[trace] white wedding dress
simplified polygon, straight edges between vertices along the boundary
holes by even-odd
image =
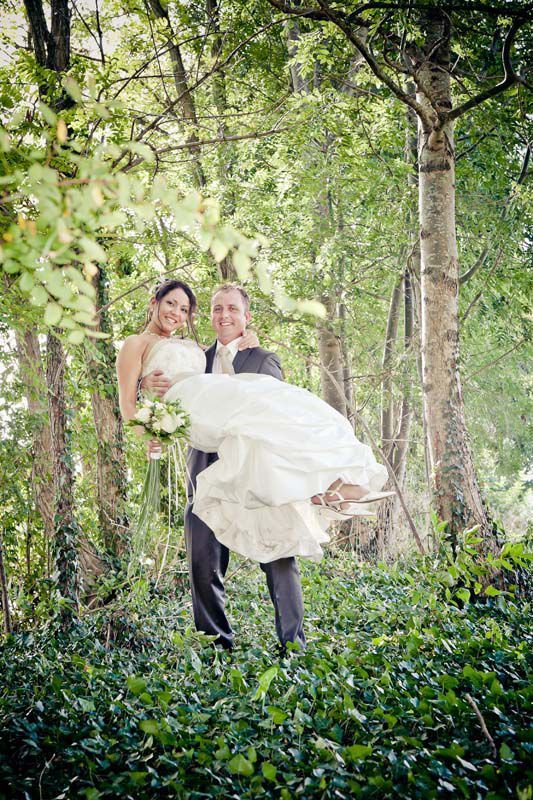
[[[166,394],[164,400],[179,400],[192,419],[188,439],[191,446],[205,452],[218,452],[219,459],[199,474],[193,508],[194,513],[210,527],[219,541],[231,550],[263,563],[290,556],[300,556],[318,560],[322,555],[321,544],[330,540],[325,530],[329,523],[310,500],[312,496],[327,489],[338,478],[372,491],[380,491],[387,478],[387,470],[376,461],[369,447],[357,440],[348,421],[327,404],[308,391],[262,374],[204,374],[206,362],[203,350],[192,340],[170,338],[157,341],[143,362],[142,375],[159,368],[173,384]]]

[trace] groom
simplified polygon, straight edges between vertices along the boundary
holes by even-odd
[[[225,597],[224,578],[229,564],[229,550],[217,540],[211,529],[192,512],[192,485],[188,486],[188,503],[185,510],[185,533],[195,625],[198,630],[217,636],[216,643],[228,650],[233,647],[233,632],[225,612]],[[218,340],[205,352],[207,373],[259,373],[282,379],[280,362],[276,355],[259,347],[238,351],[237,347],[250,319],[248,293],[237,284],[224,284],[216,290],[211,299],[211,323]],[[292,641],[305,649],[305,637],[303,629],[303,604],[299,571],[295,558],[291,557],[260,565],[266,576],[270,596],[274,606],[276,631],[282,647]],[[192,484],[195,488],[198,474],[217,459],[216,455],[190,449],[188,457],[188,468]],[[156,389],[155,379],[150,375],[143,380],[143,388]]]

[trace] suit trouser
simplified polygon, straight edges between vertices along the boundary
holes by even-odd
[[[217,643],[228,649],[233,646],[233,632],[225,613],[225,590],[223,580],[228,567],[230,550],[218,541],[210,528],[192,512],[192,504],[187,504],[185,511],[185,537],[195,625],[198,630],[218,637]],[[303,603],[299,570],[296,559],[291,557],[259,565],[266,575],[269,593],[274,606],[276,631],[282,646],[289,642],[296,642],[304,649],[306,643],[303,628]]]

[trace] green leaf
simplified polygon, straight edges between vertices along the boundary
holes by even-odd
[[[86,237],[80,237],[79,242],[85,253],[91,261],[104,262],[107,260],[107,255],[103,248],[95,241]]]
[[[82,343],[85,337],[84,331],[80,329],[77,329],[70,332],[67,337],[68,340],[71,344],[78,345]]]
[[[327,313],[325,306],[321,302],[311,299],[309,300],[298,301],[296,308],[300,313],[311,315],[321,319],[326,319]]]
[[[271,715],[273,723],[277,725],[283,723],[287,719],[288,715],[281,709],[275,706],[268,706],[267,711]]]
[[[273,782],[276,781],[277,769],[272,763],[268,762],[264,762],[262,765],[262,773],[265,778],[266,779]]]
[[[37,285],[32,290],[30,294],[30,301],[33,305],[40,306],[44,306],[48,302],[49,296],[46,290],[43,286]]]
[[[82,95],[80,87],[78,83],[71,77],[68,76],[63,79],[62,84],[65,90],[76,103],[82,102]]]
[[[280,667],[276,666],[273,666],[269,668],[259,677],[258,688],[253,698],[255,700],[261,699],[265,696],[269,689],[272,682],[278,673]]]
[[[217,760],[226,760],[230,758],[231,754],[228,746],[224,743],[215,751],[214,755]]]
[[[233,264],[240,280],[243,280],[248,277],[251,269],[251,259],[241,250],[237,250],[233,255]]]
[[[241,754],[237,754],[227,764],[228,768],[231,772],[235,774],[239,774],[247,776],[251,776],[254,772],[254,767],[252,763]]]
[[[352,761],[364,760],[366,758],[372,753],[372,747],[368,745],[355,744],[345,748],[344,753],[343,753],[345,757]]]
[[[145,771],[133,771],[129,773],[129,777],[132,782],[136,785],[143,785],[146,781],[149,776],[149,773]]]
[[[75,297],[72,303],[73,309],[74,307],[77,311],[84,312],[90,314],[94,316],[95,309],[93,301],[88,297],[84,294],[80,294]]]
[[[51,302],[47,305],[45,309],[44,316],[44,321],[46,325],[50,326],[54,326],[58,325],[61,320],[62,315],[63,311],[62,307],[56,303]]]
[[[496,596],[500,595],[502,593],[500,590],[493,586],[490,585],[484,590],[484,594],[489,597]]]
[[[44,120],[51,126],[55,126],[57,122],[57,116],[45,103],[39,102],[39,109],[42,115]]]
[[[228,245],[224,242],[217,238],[214,238],[211,243],[210,248],[214,258],[218,262],[222,261],[225,258],[229,251]]]
[[[171,692],[164,690],[165,691],[158,692],[156,696],[159,702],[164,709],[167,708],[172,698]]]
[[[470,599],[470,591],[465,588],[461,588],[457,590],[456,595],[459,599],[466,603],[468,603]]]
[[[94,315],[85,311],[78,311],[73,315],[73,319],[77,322],[83,325],[87,325],[89,326],[94,324],[95,320]]]
[[[505,761],[510,761],[514,760],[514,753],[504,741],[500,747],[499,752],[500,758]]]
[[[144,733],[151,735],[157,736],[160,731],[159,726],[156,720],[152,719],[142,720],[139,724],[139,726]]]
[[[147,685],[146,681],[142,678],[137,676],[128,676],[126,683],[127,683],[128,688],[135,696],[139,696],[145,689]]]
[[[35,284],[35,280],[34,273],[25,271],[21,275],[19,279],[19,283],[20,287],[23,292],[30,292],[33,288]]]

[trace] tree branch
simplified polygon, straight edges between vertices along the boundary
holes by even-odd
[[[493,366],[505,358],[511,353],[526,343],[527,339],[522,339],[512,347],[496,358],[486,363],[482,366],[473,372],[467,375],[464,382],[470,381],[473,377]]]
[[[113,299],[106,304],[96,309],[96,313],[99,314],[106,310],[114,304],[125,297],[150,283],[154,280],[153,276],[137,284],[132,288],[126,291]],[[159,274],[156,278],[160,278],[183,269],[186,267],[193,265],[194,262],[188,262],[179,266],[178,266]]]
[[[378,63],[371,51],[359,37],[354,32],[351,27],[342,16],[328,7],[324,0],[317,0],[329,18],[346,36],[363,57],[372,71],[391,91],[400,101],[412,108],[420,119],[425,128],[431,128],[432,126],[430,118],[425,110],[412,96],[407,93],[384,72]]]
[[[480,255],[472,267],[459,277],[459,284],[461,285],[467,282],[485,262],[490,250],[490,242],[483,249]],[[523,183],[527,175],[531,149],[531,145],[527,144],[520,173],[516,183],[515,188]],[[514,198],[514,190],[510,192],[500,215],[500,219],[503,223],[507,217],[510,206]],[[464,314],[463,319],[467,316],[474,301],[472,301],[471,305]],[[480,294],[475,300],[479,299]],[[502,251],[500,247],[500,256]],[[497,263],[499,255],[496,260]]]
[[[497,757],[497,750],[496,745],[488,729],[484,718],[475,702],[469,693],[465,693],[465,697],[467,701],[473,709],[480,724],[482,732],[489,743],[492,756],[495,760]]]
[[[448,2],[436,3],[443,12],[449,13],[456,11],[463,13],[471,11],[478,11],[489,16],[505,16],[507,17],[520,16],[531,11],[532,5],[531,3],[524,9],[523,5],[519,3],[515,5],[490,5],[483,2],[470,2],[467,0],[464,2]],[[410,0],[402,2],[387,2],[384,0],[376,0],[376,2],[370,2],[355,8],[355,10],[346,16],[347,21],[351,23],[353,16],[358,16],[369,10],[387,9],[398,10],[409,10],[414,9],[427,10],[428,6],[428,2],[413,2]]]
[[[273,27],[284,22],[283,18],[272,21],[263,26],[245,39],[237,44],[223,60],[214,64],[211,70],[198,79],[195,83],[177,97],[148,125],[140,132],[134,141],[142,141],[148,132],[154,129],[160,121],[180,103],[187,92],[191,93],[205,83],[212,76],[223,69],[241,49],[260,34]],[[118,157],[113,163],[113,167],[116,167],[123,157],[129,153],[128,149],[124,149]]]
[[[330,17],[325,11],[315,8],[305,8],[307,9],[296,8],[280,0],[267,0],[273,7],[282,12],[289,15],[296,15],[300,17],[311,19],[318,21],[330,21]]]
[[[442,119],[441,126],[450,122],[458,118],[471,109],[476,107],[485,101],[501,93],[515,83],[521,81],[520,77],[514,71],[510,56],[510,51],[516,34],[522,25],[526,23],[526,16],[519,16],[513,22],[507,34],[502,51],[502,60],[504,71],[504,77],[501,82],[481,92],[453,110],[442,115]]]
[[[267,131],[256,131],[246,134],[234,135],[207,140],[195,140],[194,145],[196,149],[207,145],[219,144],[250,139],[258,139],[290,130],[292,126],[287,126],[282,128],[273,128]],[[184,149],[191,149],[190,141],[182,144],[168,146],[157,150],[153,148],[151,149],[156,157],[166,153]],[[145,160],[143,157],[138,157],[125,167],[121,172],[127,172],[137,166]]]

